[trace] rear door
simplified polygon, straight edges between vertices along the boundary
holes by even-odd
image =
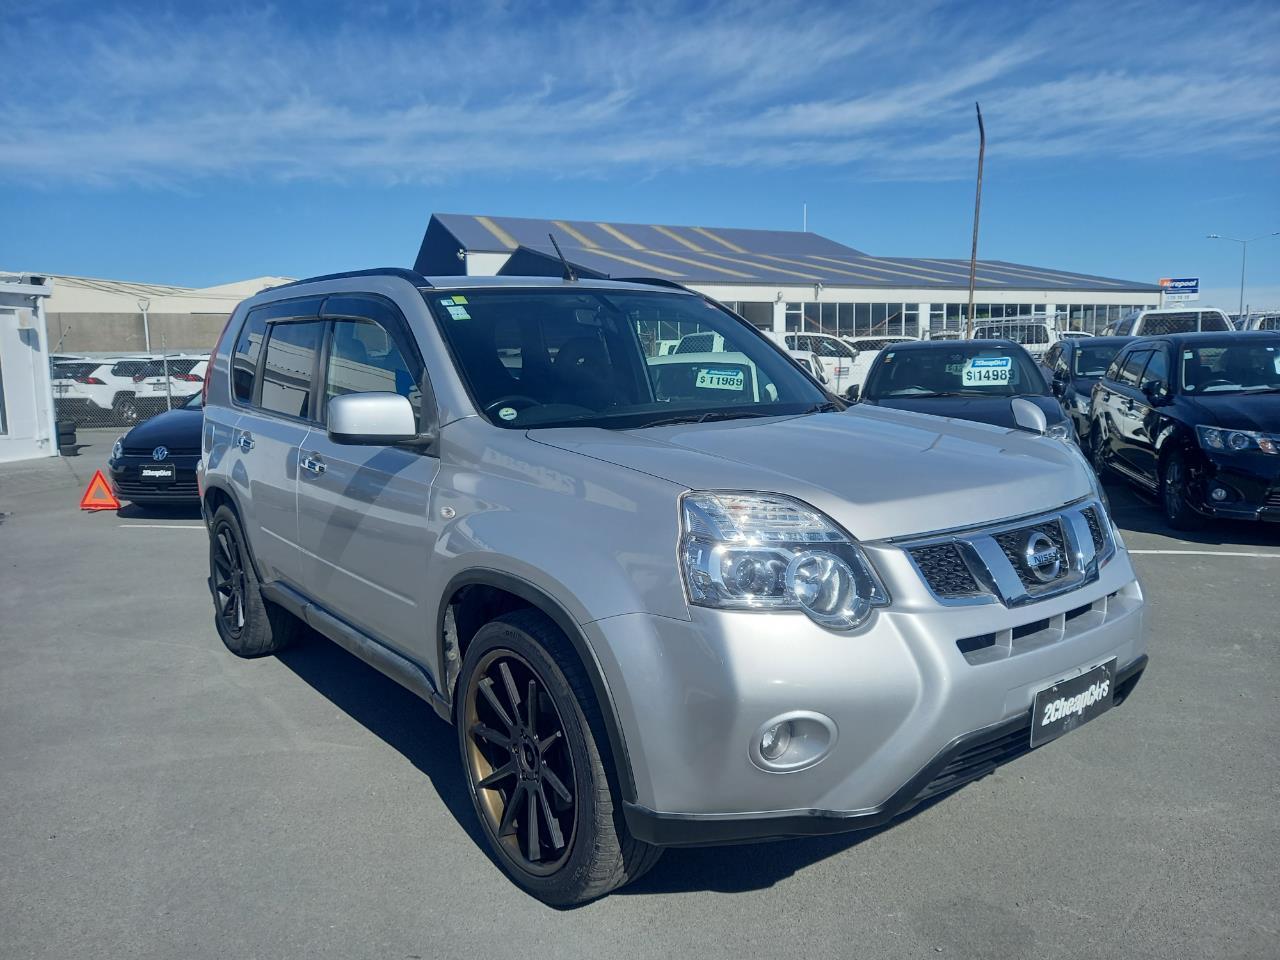
[[[330,440],[321,424],[305,440],[299,473],[298,506],[306,592],[337,615],[378,640],[422,659],[421,643],[430,633],[424,600],[427,564],[434,545],[428,528],[428,498],[440,462],[435,455],[413,446],[343,445]],[[402,314],[391,301],[372,295],[336,295],[327,299],[323,313],[328,322],[321,411],[333,397],[360,392],[395,392],[407,397],[418,415],[420,431],[436,422],[422,359]]]
[[[1118,379],[1113,388],[1112,412],[1113,452],[1119,465],[1132,471],[1141,472],[1138,466],[1140,457],[1137,451],[1142,442],[1144,399],[1139,391],[1140,379],[1152,352],[1150,348],[1143,347],[1129,352],[1121,366]]]
[[[300,448],[309,431],[317,404],[313,396],[324,326],[318,318],[322,298],[315,297],[272,303],[251,311],[242,327],[232,355],[232,407],[239,415],[231,429],[231,442],[223,468],[237,491],[244,524],[264,579],[282,581],[300,587],[302,565],[298,545],[297,477]]]
[[[1170,346],[1163,342],[1154,345],[1149,359],[1140,377],[1138,395],[1134,407],[1137,416],[1129,437],[1130,448],[1129,459],[1134,468],[1153,484],[1157,482],[1157,458],[1155,444],[1161,419],[1159,408],[1151,403],[1148,394],[1160,388],[1167,390],[1169,382],[1170,360]]]

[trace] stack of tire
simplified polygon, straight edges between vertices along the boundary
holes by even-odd
[[[58,451],[62,456],[74,456],[78,454],[76,422],[70,419],[58,419],[56,423]]]

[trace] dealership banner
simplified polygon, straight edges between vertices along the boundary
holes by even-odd
[[[1159,282],[1164,294],[1164,303],[1177,303],[1195,301],[1199,300],[1199,278],[1162,278]]]

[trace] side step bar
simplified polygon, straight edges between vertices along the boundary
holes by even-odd
[[[438,693],[429,675],[419,664],[393,650],[315,604],[290,587],[277,582],[262,585],[261,590],[265,599],[277,604],[338,645],[427,701],[441,718],[452,723],[452,712],[449,702]]]

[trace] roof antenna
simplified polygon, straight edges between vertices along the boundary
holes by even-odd
[[[576,282],[578,278],[573,269],[565,258],[553,234],[549,232],[548,236],[563,266],[564,272],[563,279],[570,282]]]

